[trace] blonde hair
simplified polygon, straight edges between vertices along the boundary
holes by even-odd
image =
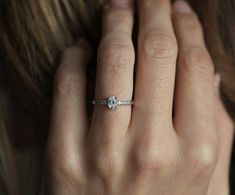
[[[16,169],[14,163],[14,147],[25,148],[35,145],[42,147],[46,141],[48,125],[50,116],[51,92],[53,76],[58,64],[59,55],[65,48],[72,45],[76,38],[83,36],[87,38],[91,43],[93,47],[97,47],[100,37],[100,28],[102,0],[24,0],[20,1],[16,0],[2,0],[0,3],[0,65],[1,69],[0,76],[0,111],[2,114],[0,117],[0,144],[2,156],[0,167],[0,183],[7,194],[18,194]],[[226,100],[228,109],[232,115],[235,98],[235,80],[234,76],[235,68],[234,64],[235,48],[234,20],[235,14],[233,11],[234,5],[233,0],[191,0],[190,2],[199,15],[205,30],[206,43],[215,63],[216,70],[221,73],[222,81],[222,90],[223,96]],[[95,68],[91,67],[89,72],[93,72]],[[92,84],[88,87],[92,89]],[[94,77],[93,73],[90,77]]]

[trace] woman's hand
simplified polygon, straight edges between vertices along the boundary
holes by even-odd
[[[91,57],[92,49],[84,40],[79,40],[76,45],[65,51],[55,77],[53,108],[51,120],[51,125],[47,148],[47,193],[53,195],[149,195],[216,195],[218,188],[223,190],[220,194],[228,194],[227,177],[233,125],[222,105],[214,86],[214,69],[212,61],[205,45],[201,26],[195,13],[184,3],[180,1],[171,6],[169,0],[139,0],[138,5],[139,22],[138,49],[135,54],[131,36],[133,28],[133,5],[125,0],[112,0],[110,5],[104,9],[103,26],[103,36],[98,51],[97,74],[95,99],[103,99],[113,95],[121,99],[131,99],[134,93],[134,107],[128,106],[119,107],[115,110],[110,110],[104,106],[95,106],[91,122],[88,120],[86,112],[86,65]],[[136,79],[132,76],[136,59]]]

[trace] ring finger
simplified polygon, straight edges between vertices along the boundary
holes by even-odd
[[[105,99],[111,96],[115,96],[119,99],[131,99],[133,91],[133,79],[134,57],[134,49],[131,37],[133,26],[133,4],[129,1],[114,1],[110,1],[109,5],[104,7],[103,22],[103,29],[101,43],[98,50],[97,73],[95,99]],[[131,112],[131,106],[125,106],[111,111],[105,106],[95,106],[93,116],[92,126],[104,130],[109,129],[105,133],[114,134],[112,137],[122,136],[126,131],[130,122]]]
[[[172,119],[172,107],[175,77],[175,72],[177,52],[177,45],[172,23],[171,20],[171,6],[169,0],[161,0],[143,1],[139,0],[139,1],[140,25],[138,43],[138,54],[137,75],[135,91],[135,97],[136,105],[133,114],[133,118],[143,116],[143,119],[148,121],[146,122],[153,125],[152,129],[156,129],[156,124],[160,125],[163,130],[162,125],[170,124]]]

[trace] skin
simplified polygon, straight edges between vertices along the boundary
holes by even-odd
[[[134,94],[135,105],[119,107],[112,111],[103,106],[95,106],[91,121],[87,118],[86,103],[86,67],[92,56],[92,49],[85,39],[79,39],[75,45],[65,50],[61,58],[60,64],[55,76],[53,105],[51,119],[51,124],[46,153],[46,184],[47,194],[56,195],[75,194],[88,195],[125,195],[129,194],[144,195],[223,195],[229,194],[228,181],[228,175],[233,129],[233,123],[226,112],[219,96],[219,75],[215,76],[213,62],[205,46],[202,28],[196,15],[183,1],[178,1],[173,5],[167,0],[138,1],[139,26],[138,35],[138,50],[134,50],[131,36],[133,28],[133,9],[132,2],[122,1],[112,1],[104,8],[103,27],[103,35],[98,51],[95,99],[103,99],[115,94],[120,99],[131,99]],[[136,80],[133,79],[133,70],[136,61]]]

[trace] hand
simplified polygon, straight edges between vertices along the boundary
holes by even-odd
[[[131,99],[134,93],[135,105],[119,107],[112,111],[103,106],[95,106],[91,122],[88,121],[86,110],[86,65],[91,57],[92,49],[84,40],[79,40],[76,45],[65,51],[55,77],[54,96],[50,131],[47,147],[47,194],[58,195],[72,194],[91,195],[203,195],[213,194],[218,181],[216,175],[224,174],[225,184],[227,188],[226,180],[229,158],[231,139],[228,144],[221,143],[221,138],[228,139],[228,134],[232,133],[232,123],[222,106],[214,87],[214,69],[212,61],[205,45],[201,26],[195,13],[183,2],[176,2],[172,8],[168,0],[138,1],[139,20],[138,49],[135,53],[131,37],[133,28],[133,5],[123,0],[117,2],[113,0],[111,5],[104,8],[102,40],[98,50],[97,73],[95,99],[102,99],[114,95],[121,99]],[[132,79],[136,60],[136,80]],[[222,111],[220,115],[216,115],[216,110]],[[225,158],[221,152],[226,151]],[[221,135],[227,130],[226,136]],[[219,121],[221,115],[224,120]]]

